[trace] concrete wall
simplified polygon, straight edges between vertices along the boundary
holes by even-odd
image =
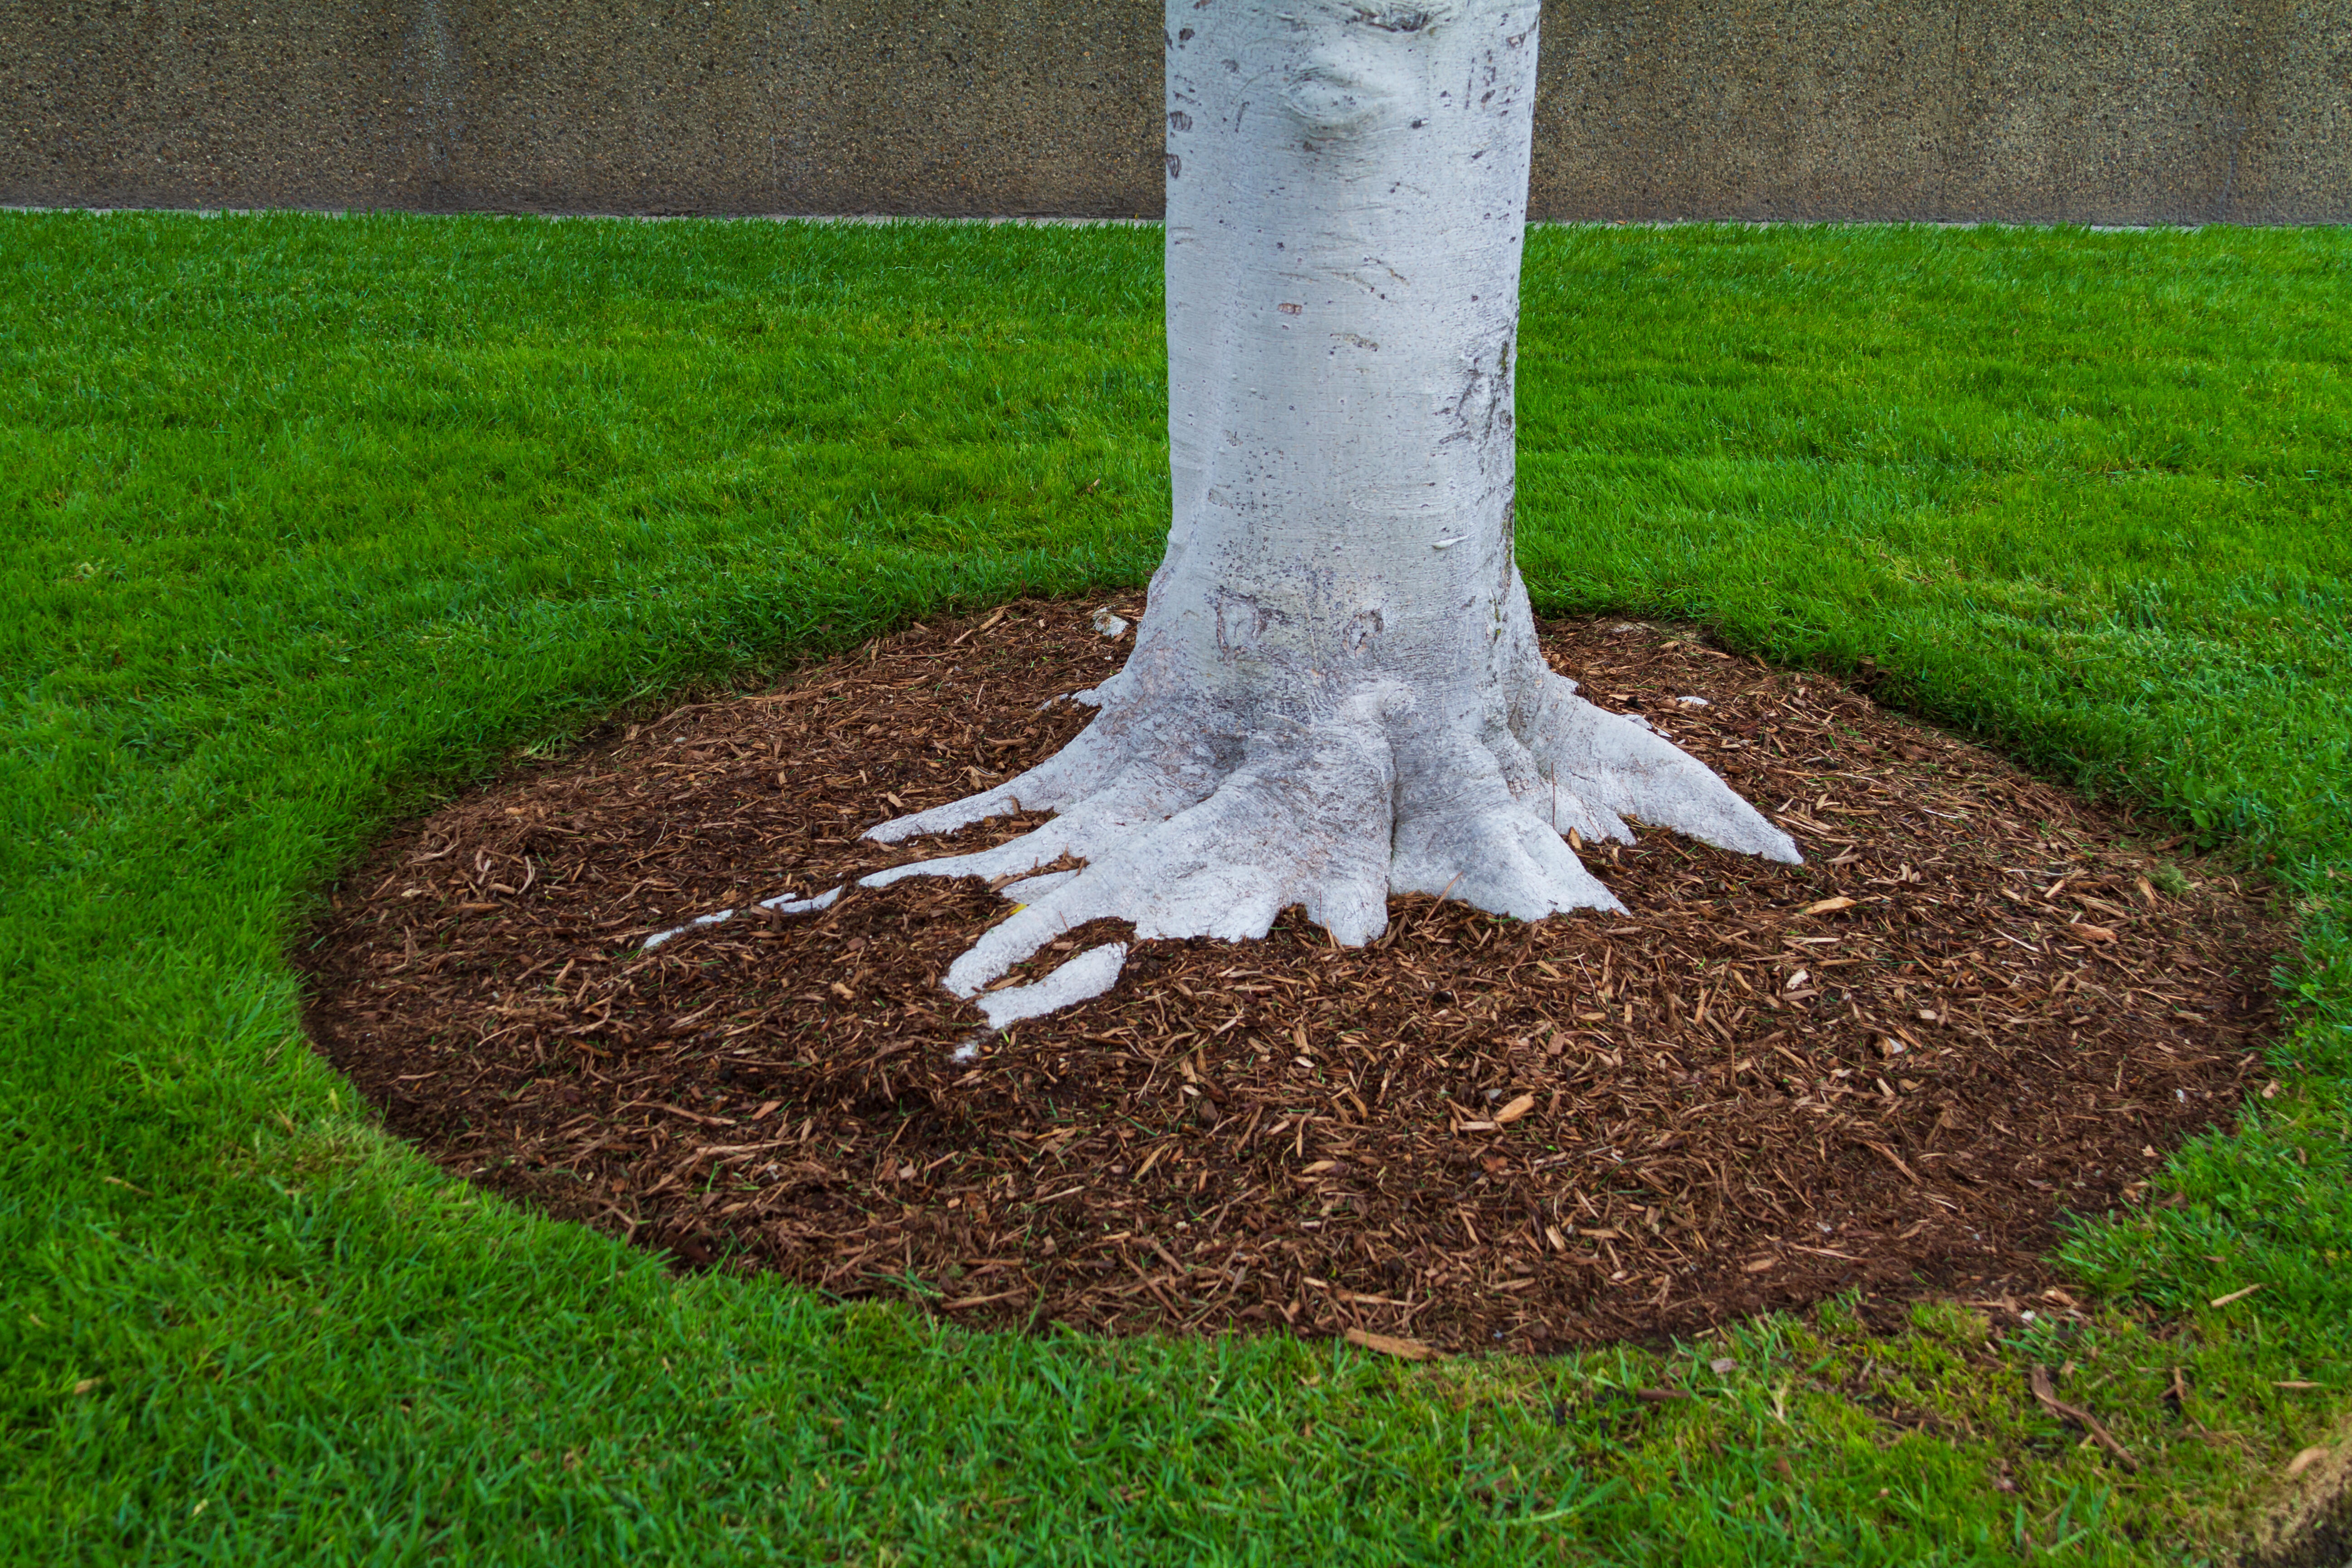
[[[1705,1],[1549,0],[1538,121],[1538,205],[1561,217],[1914,218],[2098,222],[2336,222],[2352,220],[2352,5],[2344,0],[1807,0],[1776,5]]]
[[[0,0],[0,202],[27,205],[367,207],[638,213],[1157,214],[1160,203],[1160,0]],[[1549,217],[2324,222],[2352,221],[2352,0],[1548,0],[1531,209]]]

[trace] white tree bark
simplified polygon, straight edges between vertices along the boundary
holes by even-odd
[[[1074,925],[1104,916],[1131,921],[1139,936],[1258,938],[1293,903],[1349,946],[1381,934],[1391,893],[1427,892],[1530,921],[1561,910],[1621,908],[1565,840],[1631,842],[1627,816],[1790,863],[1796,847],[1704,766],[1635,721],[1598,710],[1543,662],[1513,551],[1513,370],[1537,51],[1538,0],[1168,0],[1166,279],[1173,511],[1169,544],[1125,668],[1090,695],[1098,717],[1060,753],[996,789],[873,829],[882,842],[944,832],[1013,809],[1055,811],[1054,821],[1002,847],[882,873],[1007,876],[1076,857],[1085,869],[1034,875],[1004,889],[1023,906],[950,969],[949,988],[969,996]]]

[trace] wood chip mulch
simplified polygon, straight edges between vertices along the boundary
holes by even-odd
[[[1354,1336],[1394,1350],[1549,1347],[1677,1332],[1856,1289],[2008,1301],[2056,1283],[2040,1261],[2059,1214],[2144,1200],[2162,1153],[2233,1114],[2274,1017],[2267,966],[2284,939],[2256,889],[2135,844],[2115,817],[1820,676],[1769,669],[1660,627],[1598,622],[1548,626],[1549,655],[1599,703],[1647,715],[1794,834],[1809,864],[1778,868],[1645,829],[1639,847],[1587,857],[1633,913],[1517,922],[1423,897],[1398,900],[1381,942],[1341,952],[1291,910],[1265,942],[1145,942],[1110,994],[993,1037],[936,979],[1006,905],[980,883],[916,879],[803,918],[735,918],[643,952],[646,933],[793,889],[809,894],[942,844],[879,848],[856,836],[877,819],[986,786],[1066,742],[1088,711],[1052,699],[1108,676],[1129,643],[1099,637],[1080,605],[1023,603],[988,617],[914,629],[758,696],[691,707],[519,772],[396,834],[342,880],[304,952],[314,1038],[398,1131],[452,1170],[519,1201],[672,1251],[688,1266],[771,1269],[836,1296],[900,1296],[968,1323],[1197,1331],[1252,1325]],[[1124,928],[1083,929],[1017,979]],[[969,829],[959,844],[1009,837],[1017,822]]]

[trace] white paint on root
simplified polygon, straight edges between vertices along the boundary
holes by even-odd
[[[721,923],[732,918],[737,911],[730,909],[696,918],[679,926],[651,934],[643,942],[641,951],[649,952],[688,931],[699,927]]]
[[[1069,959],[1039,982],[982,994],[975,998],[991,1028],[1000,1031],[1013,1023],[1050,1014],[1108,991],[1116,984],[1129,949],[1125,942],[1112,942],[1091,948]],[[953,1060],[966,1060],[960,1053]]]
[[[756,907],[786,915],[816,912],[830,908],[845,889],[838,887],[825,893],[811,898],[798,899],[786,895],[761,901]],[[718,924],[734,918],[738,911],[729,909],[696,918],[681,925],[649,935],[642,944],[641,951],[650,952],[676,937],[696,928]]]
[[[820,912],[832,907],[845,891],[845,887],[837,887],[824,893],[811,897],[797,899],[785,895],[761,901],[758,907],[783,915],[794,915]]]

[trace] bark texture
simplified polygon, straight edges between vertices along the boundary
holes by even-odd
[[[945,832],[1012,809],[1056,811],[1054,821],[1007,846],[882,874],[1030,875],[1004,889],[1022,907],[950,969],[949,988],[970,995],[1072,926],[1105,916],[1132,921],[1139,936],[1258,937],[1293,903],[1349,946],[1381,934],[1391,892],[1433,893],[1522,919],[1619,904],[1580,863],[1566,837],[1631,842],[1627,817],[1791,862],[1795,846],[1706,769],[1641,723],[1592,708],[1543,662],[1513,550],[1514,363],[1539,7],[1535,0],[1168,0],[1166,266],[1173,515],[1130,660],[1087,700],[1099,717],[1062,752],[993,790],[874,829],[883,841]]]

